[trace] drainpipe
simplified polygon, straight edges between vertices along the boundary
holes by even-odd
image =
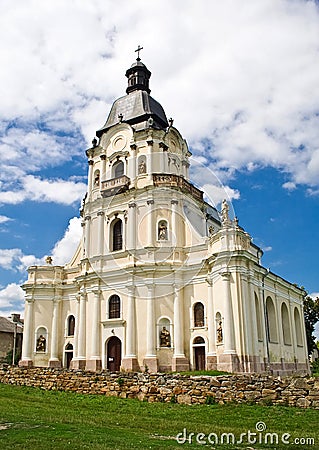
[[[264,274],[262,276],[262,293],[264,312],[265,327],[266,335],[266,355],[267,359],[266,364],[266,372],[271,372],[270,369],[270,364],[269,343],[270,338],[269,333],[269,326],[267,310],[265,300],[265,278],[269,275],[270,271],[269,267]]]

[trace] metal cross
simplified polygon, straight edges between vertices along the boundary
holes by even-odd
[[[138,48],[134,51],[137,52],[138,56],[137,59],[139,62],[140,58],[140,51],[144,48],[142,47],[139,45],[138,44]]]

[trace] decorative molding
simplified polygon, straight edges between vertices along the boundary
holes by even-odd
[[[88,164],[91,165],[95,164],[94,163],[94,161],[92,160],[88,160]]]

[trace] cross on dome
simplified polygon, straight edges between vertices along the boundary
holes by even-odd
[[[142,60],[140,58],[140,51],[144,48],[142,47],[139,45],[138,44],[138,48],[134,51],[137,52],[137,61],[138,61]]]

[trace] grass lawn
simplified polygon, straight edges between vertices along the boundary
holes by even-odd
[[[197,405],[191,406],[162,403],[147,403],[131,400],[53,391],[44,391],[40,389],[5,385],[0,384],[0,449],[30,449],[34,450],[51,449],[111,449],[115,450],[140,449],[196,449],[200,448],[233,449],[319,449],[319,410],[303,410],[285,407],[236,405]],[[234,433],[236,440],[234,445],[228,445],[226,435],[223,444],[209,444],[207,440],[209,433],[216,433],[219,439],[223,433]],[[259,421],[267,425],[267,430],[257,434],[257,442],[260,437],[263,443],[253,443],[255,436],[251,434],[250,443],[244,435],[242,444],[235,443],[240,439],[241,433],[256,432],[256,425]],[[192,443],[178,444],[175,438],[186,427],[188,439],[190,432],[197,433],[192,439]],[[264,443],[266,431],[279,434],[279,444]],[[293,442],[295,438],[314,438],[314,445],[297,445]],[[207,445],[195,443],[198,432],[206,434]],[[281,440],[283,433],[290,433],[283,439],[289,440],[290,444],[283,444]],[[210,441],[214,442],[215,437],[211,435]],[[200,435],[199,440],[204,441],[204,437]]]

